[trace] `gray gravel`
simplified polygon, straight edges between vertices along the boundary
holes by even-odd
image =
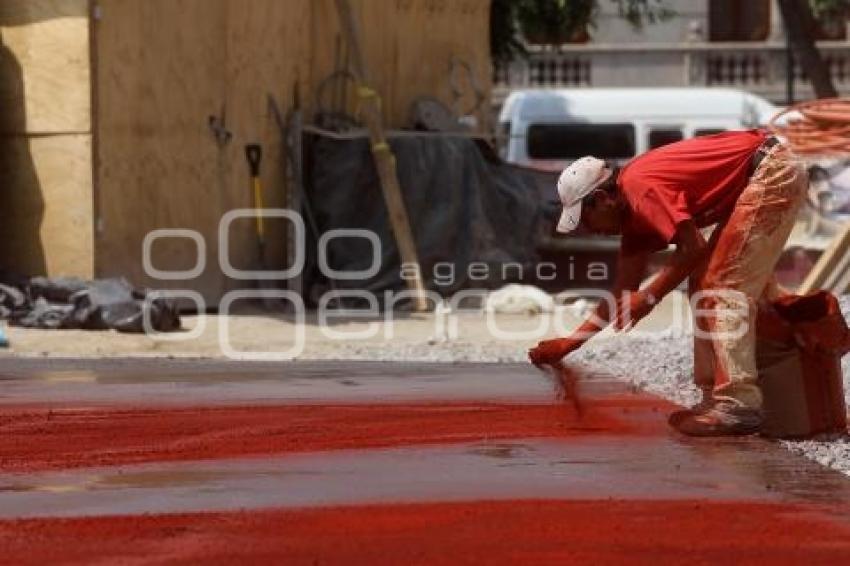
[[[598,363],[619,377],[627,379],[643,389],[685,406],[693,405],[699,398],[699,391],[692,385],[692,354],[691,337],[671,336],[653,340],[617,338],[607,343],[596,344],[576,357],[594,367]],[[846,436],[821,440],[793,441],[779,441],[784,447],[796,453],[850,476],[850,439]],[[845,400],[850,396],[850,356],[846,356],[842,361],[844,378]]]

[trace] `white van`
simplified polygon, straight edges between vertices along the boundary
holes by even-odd
[[[585,155],[592,155],[618,163],[622,163],[650,149],[683,139],[731,130],[762,126],[781,109],[762,98],[739,90],[708,88],[591,88],[568,90],[553,89],[515,91],[507,97],[500,114],[501,154],[507,162],[549,170],[559,170],[575,159]]]

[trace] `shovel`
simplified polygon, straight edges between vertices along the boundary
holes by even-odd
[[[250,170],[252,193],[252,204],[255,211],[256,228],[259,253],[259,264],[265,268],[265,242],[264,219],[261,212],[264,207],[263,202],[262,186],[260,176],[262,157],[262,147],[258,144],[250,144],[245,146],[245,152]]]
[[[258,247],[258,263],[255,271],[269,271],[266,261],[265,219],[261,213],[264,209],[263,190],[260,176],[263,153],[261,144],[247,144],[245,148],[245,154],[249,166],[252,195],[252,204],[255,214],[255,224]],[[276,290],[277,288],[273,281],[265,279],[260,279],[257,286],[262,290]],[[263,304],[270,309],[276,307],[280,304],[275,298],[263,295]]]

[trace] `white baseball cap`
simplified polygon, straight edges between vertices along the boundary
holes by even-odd
[[[557,183],[557,190],[563,206],[563,211],[556,229],[560,233],[568,233],[574,230],[578,225],[581,217],[582,199],[610,178],[612,172],[603,160],[590,156],[586,156],[575,161],[562,172]]]

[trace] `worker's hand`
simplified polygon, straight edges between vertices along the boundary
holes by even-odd
[[[646,291],[625,292],[619,302],[617,307],[617,311],[613,321],[614,328],[618,331],[629,330],[639,323],[642,319],[650,313],[654,307],[656,303],[655,299]]]
[[[553,365],[557,363],[566,356],[580,347],[584,342],[570,338],[559,338],[539,342],[536,347],[530,349],[528,353],[530,362],[539,368],[544,365]]]

